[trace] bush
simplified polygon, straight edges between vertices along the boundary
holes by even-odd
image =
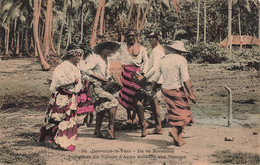
[[[260,59],[258,47],[254,47],[250,48],[244,47],[241,49],[238,47],[233,46],[231,54],[230,55],[229,48],[220,48],[218,43],[205,43],[207,44],[202,43],[196,44],[192,44],[188,41],[184,41],[185,45],[185,47],[192,53],[187,53],[185,56],[189,63],[207,63],[212,64],[228,62],[243,63],[247,64],[246,63],[254,61],[260,61]]]
[[[255,47],[251,48],[244,48],[240,49],[238,48],[234,48],[232,52],[234,57],[234,60],[235,62],[246,63],[254,61],[260,61],[260,59],[258,47]]]
[[[189,53],[186,55],[186,59],[190,62],[195,63],[208,63],[213,64],[218,63],[222,63],[228,60],[228,50],[223,48],[219,48],[219,44],[213,43],[206,44],[202,43],[198,43],[200,44],[191,45],[187,44],[184,45],[187,45],[187,49],[190,50],[191,53]]]

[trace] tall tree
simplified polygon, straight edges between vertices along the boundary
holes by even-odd
[[[238,27],[240,39],[240,50],[242,47],[242,41],[243,43],[242,39],[241,34],[242,36],[241,23],[241,9],[245,8],[247,11],[248,12],[250,13],[251,11],[250,7],[249,2],[248,0],[234,0],[233,2],[234,6],[235,4],[238,12]]]
[[[260,40],[260,1],[258,1],[258,40]],[[260,45],[259,47],[259,55],[260,53]]]
[[[44,35],[45,33],[44,40],[44,46],[43,46],[45,50],[44,51],[44,55],[45,59],[48,59],[49,57],[50,42],[51,38],[52,22],[51,23],[52,19],[52,0],[48,0],[47,3],[46,17],[45,22],[45,31]]]
[[[100,0],[98,6],[96,13],[94,24],[92,31],[90,42],[90,46],[93,47],[95,45],[95,41],[97,36],[97,29],[100,15],[102,6],[105,2],[105,0]]]
[[[42,52],[39,39],[38,32],[40,12],[41,2],[41,0],[35,0],[34,3],[34,18],[33,16],[34,24],[34,32],[35,48],[35,53],[38,54],[39,59],[41,64],[42,70],[49,70],[51,68],[49,64],[46,61]]]
[[[198,4],[197,7],[198,5],[197,12],[197,34],[196,43],[197,45],[199,41],[199,37],[200,25],[200,0],[198,0]]]
[[[206,22],[207,24],[207,19],[206,6],[206,0],[204,0],[204,44],[206,44],[206,33],[207,25]]]
[[[63,33],[64,25],[66,21],[66,18],[63,18],[61,21],[61,28],[59,32],[58,38],[57,49],[57,54],[60,55],[60,50],[62,38]],[[62,9],[62,15],[66,15],[68,6],[68,1],[70,0],[65,0],[64,5]]]
[[[232,35],[231,37],[232,33],[232,0],[228,0],[228,44],[230,51],[232,48]]]

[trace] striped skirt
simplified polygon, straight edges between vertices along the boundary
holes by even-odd
[[[123,87],[120,91],[119,96],[119,102],[122,106],[128,110],[136,110],[134,106],[136,99],[135,101],[134,97],[139,89],[141,88],[139,85],[134,82],[131,75],[136,72],[138,71],[139,73],[140,69],[141,68],[134,65],[123,65],[122,80]]]
[[[77,130],[78,130],[76,121],[77,113],[77,100],[76,95],[62,89],[60,89],[56,92],[52,94],[50,100],[48,109],[47,109],[45,118],[44,123],[41,128],[40,130],[39,141],[42,142],[53,143],[60,146],[62,148],[66,150],[73,151],[75,150],[76,142],[78,138],[77,134]]]
[[[183,87],[182,87],[178,89],[166,89],[162,88],[162,92],[164,96],[164,98],[166,102],[167,113],[166,118],[168,122],[169,125],[173,127],[174,126],[179,126],[183,128],[191,121],[192,117],[192,115],[189,102],[188,103],[188,98],[185,92],[184,91]]]

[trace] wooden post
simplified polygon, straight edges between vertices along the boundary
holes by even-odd
[[[229,104],[228,119],[228,126],[230,126],[232,122],[232,117],[233,119],[232,114],[232,93],[231,89],[227,86],[225,86],[225,89],[228,91],[229,95]]]

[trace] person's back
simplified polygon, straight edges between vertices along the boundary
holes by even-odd
[[[165,56],[160,60],[160,65],[162,72],[163,78],[163,82],[162,87],[168,89],[177,89],[181,87],[183,82],[187,81],[189,79],[187,63],[186,59],[182,56],[177,54],[169,54]]]
[[[165,45],[165,55],[160,61],[160,65],[158,69],[153,83],[155,84],[159,79],[160,75],[163,74],[163,79],[162,92],[164,96],[167,107],[167,112],[168,112],[166,116],[168,123],[172,128],[169,133],[173,138],[174,145],[181,146],[186,143],[183,141],[182,134],[183,129],[187,126],[192,119],[192,115],[188,98],[188,93],[190,99],[194,102],[196,102],[196,98],[193,91],[191,81],[189,77],[188,71],[187,60],[182,56],[178,54],[186,53],[190,52],[186,50],[182,41],[174,41],[169,45]]]

